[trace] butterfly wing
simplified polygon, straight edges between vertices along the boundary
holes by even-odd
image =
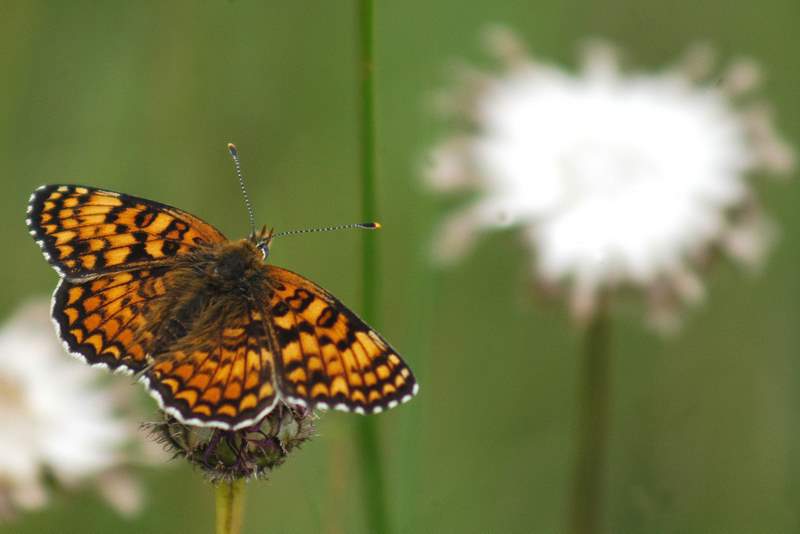
[[[54,294],[51,313],[59,335],[68,351],[91,365],[104,366],[113,370],[140,371],[147,365],[146,357],[153,340],[151,318],[155,309],[172,284],[169,269],[163,267],[113,273],[91,279],[73,281],[66,278],[61,280]]]
[[[224,304],[217,312],[206,315],[209,322],[200,321],[188,332],[183,343],[179,342],[170,352],[159,355],[154,365],[144,373],[143,381],[164,410],[186,424],[217,427],[228,430],[235,430],[252,426],[272,410],[278,398],[274,381],[274,361],[262,313],[246,304],[242,305]]]
[[[377,413],[411,399],[418,389],[413,373],[387,342],[330,293],[296,273],[268,264],[268,278],[274,290],[269,306],[270,323],[280,355],[278,362],[279,376],[278,385],[283,396],[291,403],[363,413]]]
[[[41,187],[34,192],[29,201],[27,222],[30,232],[42,249],[46,259],[62,276],[72,279],[84,278],[106,273],[153,265],[206,244],[226,241],[224,235],[211,225],[182,210],[152,201],[114,192],[89,187],[70,185],[49,185]]]

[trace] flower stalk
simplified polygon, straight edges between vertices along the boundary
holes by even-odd
[[[240,534],[242,525],[245,491],[245,482],[241,479],[237,480],[222,482],[215,486],[216,509],[216,534]]]
[[[359,143],[360,151],[361,211],[363,220],[372,221],[376,219],[375,154],[374,73],[374,41],[373,26],[374,6],[372,0],[358,0],[357,9],[358,57]],[[380,459],[379,434],[375,419],[364,418],[356,422],[355,432],[365,503],[368,531],[373,532],[389,533],[390,529],[386,504],[383,470]],[[379,277],[379,266],[377,245],[370,232],[364,232],[362,239],[362,303],[361,310],[366,320],[374,326],[379,322],[378,309],[377,281]]]
[[[607,302],[602,302],[584,333],[583,357],[579,399],[579,412],[576,461],[568,523],[570,532],[574,534],[595,534],[602,531],[603,488],[605,477],[605,465],[609,426],[610,382],[610,325]]]

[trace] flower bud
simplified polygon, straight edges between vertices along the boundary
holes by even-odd
[[[164,444],[165,448],[177,457],[182,457],[201,470],[211,482],[226,482],[248,478],[264,478],[274,469],[283,463],[290,453],[315,434],[314,422],[317,417],[309,410],[281,403],[260,421],[250,427],[234,431],[205,427],[186,425],[165,413],[164,420],[146,425],[155,439]]]

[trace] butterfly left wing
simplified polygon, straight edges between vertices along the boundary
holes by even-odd
[[[224,305],[196,323],[183,339],[156,357],[156,361],[143,375],[142,380],[164,410],[185,424],[215,427],[227,430],[235,430],[251,426],[259,421],[274,408],[278,399],[275,383],[274,360],[262,313],[246,305],[233,307]]]
[[[32,195],[29,202],[27,223],[31,234],[40,246],[46,259],[63,277],[78,279],[165,262],[177,255],[188,252],[206,244],[226,241],[224,235],[211,225],[182,210],[156,202],[124,194],[77,185],[47,185],[39,188]]]
[[[266,265],[268,280],[274,290],[267,311],[278,352],[278,387],[287,402],[321,408],[327,407],[359,413],[377,413],[411,399],[419,389],[412,372],[387,342],[330,293],[296,273],[271,265]]]

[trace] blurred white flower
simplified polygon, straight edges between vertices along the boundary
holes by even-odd
[[[701,300],[704,289],[695,272],[713,252],[722,251],[748,265],[757,266],[770,244],[773,229],[760,210],[746,177],[749,172],[762,170],[784,175],[793,169],[793,151],[776,134],[765,105],[747,98],[758,83],[759,73],[753,61],[738,61],[719,76],[712,76],[713,58],[708,47],[691,48],[682,64],[654,73],[623,72],[611,47],[597,42],[587,48],[580,71],[574,73],[530,59],[509,31],[495,29],[488,41],[504,67],[496,74],[470,71],[461,85],[440,100],[446,112],[460,119],[464,132],[442,141],[432,152],[426,176],[428,184],[437,191],[477,190],[477,201],[446,219],[433,246],[436,258],[446,264],[466,254],[482,232],[503,227],[521,227],[524,240],[534,254],[534,275],[549,292],[567,286],[573,311],[582,319],[593,315],[599,293],[621,286],[643,287],[649,298],[652,321],[661,326],[674,325],[676,304]]]
[[[34,509],[44,505],[48,496],[46,476],[67,489],[88,481],[92,482],[117,510],[127,515],[136,512],[142,502],[139,487],[126,471],[138,443],[145,443],[144,436],[140,436],[137,425],[118,414],[122,404],[119,392],[109,387],[99,388],[97,371],[69,357],[56,339],[49,316],[49,303],[43,299],[24,304],[0,329],[0,461],[0,518],[10,516],[17,509]]]

